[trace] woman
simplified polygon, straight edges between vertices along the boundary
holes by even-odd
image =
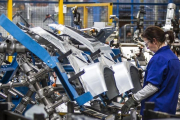
[[[140,101],[141,103],[141,115],[143,115],[143,110],[145,107],[145,102],[154,102],[155,106],[154,111],[158,111],[165,112],[171,114],[175,114],[178,100],[178,96],[180,83],[180,64],[179,60],[176,56],[170,49],[165,39],[165,35],[168,34],[169,36],[169,43],[172,43],[174,40],[174,36],[172,31],[170,31],[164,32],[161,28],[154,26],[150,26],[141,35],[147,47],[148,48],[155,53],[154,55],[149,62],[147,66],[145,74],[144,81],[143,89],[139,91],[130,98],[124,105],[121,110],[123,114],[127,112],[128,112],[131,107],[136,107]]]

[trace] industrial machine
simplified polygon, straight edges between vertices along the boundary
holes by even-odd
[[[79,110],[82,114],[89,115],[93,117],[101,119],[106,118],[119,118],[118,111],[120,111],[120,107],[116,105],[111,106],[112,99],[120,94],[130,90],[134,92],[138,91],[141,87],[138,81],[139,77],[137,68],[128,62],[119,62],[118,56],[113,53],[109,46],[100,42],[96,39],[85,34],[81,36],[81,32],[71,27],[54,24],[48,25],[63,32],[59,35],[43,29],[39,27],[30,28],[26,27],[21,24],[14,25],[11,21],[7,19],[5,15],[1,15],[0,20],[0,25],[13,36],[1,42],[1,64],[2,78],[0,87],[1,91],[1,98],[11,104],[11,108],[14,108],[14,113],[23,114],[28,104],[33,104],[42,103],[49,119],[63,119],[56,113],[56,107],[64,103],[68,103],[74,101],[75,107],[72,108]],[[52,74],[55,73],[59,79],[61,84],[54,87],[49,84],[49,78]],[[91,52],[91,55],[87,54],[78,48],[69,38],[73,38],[84,46]],[[9,65],[4,62],[6,54],[14,56],[13,62]],[[22,98],[18,104],[13,106],[12,100],[12,96]],[[23,93],[19,90],[13,87],[21,87],[23,86],[27,88],[27,92]],[[91,103],[88,107],[85,103]],[[121,70],[121,74],[117,73]],[[110,115],[115,113],[115,116]],[[11,28],[7,27],[11,25]],[[34,93],[36,97],[33,97]]]
[[[105,27],[101,29],[95,27],[84,29],[82,29],[82,22],[80,18],[80,14],[76,6],[71,9],[73,16],[73,22],[76,28],[55,23],[47,25],[54,31],[43,29],[42,27],[32,26],[21,16],[21,12],[17,12],[13,17],[21,17],[25,23],[25,24],[18,22],[16,25],[12,22],[4,15],[0,15],[0,26],[6,30],[10,34],[6,37],[0,37],[0,63],[1,67],[0,72],[0,119],[4,120],[8,120],[12,119],[17,120],[37,119],[62,120],[75,120],[79,119],[90,120],[94,120],[98,119],[105,120],[115,120],[126,119],[126,117],[130,117],[132,119],[138,119],[139,116],[135,109],[131,109],[129,114],[121,114],[121,110],[122,104],[117,102],[117,98],[121,96],[122,100],[119,102],[124,102],[126,97],[128,97],[142,89],[141,83],[143,80],[142,72],[145,71],[147,63],[153,55],[145,46],[145,45],[141,40],[140,35],[143,31],[144,27],[144,15],[146,14],[144,6],[140,6],[140,10],[137,15],[137,24],[133,24],[133,26],[138,26],[132,38],[135,43],[120,43],[119,30],[119,18],[114,15],[110,15],[110,19],[112,19],[116,22],[115,27]],[[179,31],[179,25],[175,16],[176,5],[172,3],[168,5],[165,27],[164,25],[163,30],[174,30],[176,40],[170,47],[179,55],[179,46],[180,46],[178,37]],[[179,117],[171,115],[152,111],[153,107],[153,104],[148,105],[144,112],[144,119],[151,119],[171,117]],[[54,18],[51,14],[47,14],[43,22],[49,19],[55,22]],[[10,55],[13,56],[13,60],[10,64],[5,58]],[[91,30],[91,35],[86,34],[83,30]],[[38,108],[42,110],[43,114],[37,113]],[[106,44],[107,39],[110,45]],[[166,36],[168,42],[169,36]],[[126,31],[126,25],[124,30]]]

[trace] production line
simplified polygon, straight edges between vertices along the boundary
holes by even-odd
[[[139,112],[139,105],[137,109],[130,109],[127,114],[122,113],[122,106],[127,104],[126,101],[139,91],[143,89],[142,85],[145,71],[149,61],[153,58],[154,53],[148,49],[146,43],[142,41],[141,36],[144,30],[144,16],[146,13],[142,5],[141,8],[137,15],[137,24],[135,25],[131,24],[126,26],[137,26],[135,31],[132,37],[133,43],[121,43],[119,36],[119,20],[114,14],[109,17],[116,22],[116,27],[105,27],[101,29],[96,27],[81,29],[77,26],[83,26],[80,20],[80,14],[77,10],[77,7],[73,7],[71,10],[74,16],[74,21],[77,27],[72,27],[65,25],[57,24],[47,24],[54,31],[47,30],[41,27],[35,26],[25,25],[19,22],[16,25],[3,14],[0,17],[0,26],[6,30],[10,34],[0,42],[0,63],[1,67],[0,94],[0,120],[8,120],[12,118],[24,120],[34,119],[51,120],[75,120],[79,119],[88,120],[94,120],[98,119],[105,120],[140,120],[142,117]],[[166,22],[164,27],[161,28],[165,31],[171,30],[174,32],[175,42],[170,45],[170,40],[169,36],[164,36],[167,42],[170,46],[173,52],[179,57],[179,47],[180,45],[178,37],[179,31],[179,25],[175,16],[176,4],[170,3],[167,8]],[[153,103],[146,103],[143,119],[145,120],[163,118],[180,118],[178,115],[174,115],[163,112],[153,111],[155,104]],[[13,56],[13,61],[10,63],[6,60],[7,56]],[[34,106],[39,107],[42,112],[40,115],[35,110]],[[34,112],[29,117],[28,111]],[[124,37],[123,41],[126,41],[126,37],[124,32]],[[87,30],[91,31],[91,34],[87,34]],[[116,100],[121,98],[120,102]],[[95,34],[91,30],[94,29]],[[109,41],[109,45],[105,43]]]

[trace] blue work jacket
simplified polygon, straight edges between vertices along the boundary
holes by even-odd
[[[141,115],[143,115],[143,110],[145,107],[145,102],[154,102],[155,104],[155,106],[154,111],[158,111],[165,112],[171,114],[175,114],[178,100],[179,89],[180,85],[180,64],[179,60],[175,54],[170,50],[169,46],[165,46],[161,48],[154,54],[154,55],[149,62],[147,66],[146,73],[145,71],[144,83],[143,87],[150,83],[155,86],[158,87],[158,91],[149,97],[141,101]]]

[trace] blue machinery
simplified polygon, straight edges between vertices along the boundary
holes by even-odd
[[[47,49],[39,44],[26,34],[9,20],[7,19],[5,15],[2,15],[0,18],[0,25],[8,32],[19,42],[32,53],[42,60],[46,65],[54,71],[60,80],[68,96],[71,101],[76,101],[78,105],[79,106],[80,106],[82,111],[86,111],[85,110],[83,107],[83,105],[87,102],[92,100],[93,98],[93,94],[92,96],[91,92],[84,92],[86,93],[80,95],[76,90],[71,84],[66,73],[62,71],[59,65],[60,61],[58,58],[58,56],[55,56],[49,53]],[[6,71],[6,72],[0,81],[0,89],[3,85],[1,84],[7,84],[12,78],[15,74],[18,68],[26,64],[18,64],[21,62],[16,60],[20,59],[18,55],[18,53],[17,55],[15,51],[13,62],[9,65],[2,65],[1,68],[1,72],[4,71],[2,72]],[[56,107],[58,103],[62,103],[62,101],[59,102],[52,105],[48,104],[47,103],[46,110],[51,112],[48,113],[50,114],[53,112],[49,109]],[[37,88],[35,88],[40,94],[40,91],[38,91],[42,89],[37,89],[38,87],[39,86],[34,84],[39,84],[32,81],[29,82]],[[72,71],[74,72],[73,68],[70,66],[66,66],[65,69],[67,71]],[[12,83],[8,84],[10,85],[11,90],[14,90],[12,86],[14,85]],[[19,93],[18,96],[23,97],[25,96]],[[27,76],[31,70],[29,70],[27,69]],[[67,99],[63,99],[63,103],[65,101],[69,101]],[[35,61],[33,57],[32,59],[35,66]],[[117,52],[115,55],[119,54],[119,51],[115,50]],[[31,90],[29,93],[29,91],[26,93],[32,94]],[[33,104],[33,101],[31,101],[29,102]],[[21,100],[20,103],[18,104],[21,104]],[[121,61],[120,58],[119,61]],[[28,79],[31,80],[31,78]],[[45,90],[44,87],[43,90]],[[31,95],[29,95],[30,98]],[[0,93],[2,96],[1,92]],[[102,100],[103,102],[103,97]],[[19,107],[18,105],[17,108]]]
[[[18,96],[23,97],[23,98],[18,105],[14,111],[22,114],[22,113],[26,107],[26,105],[30,103],[33,104],[35,102],[30,99],[33,93],[34,92],[38,93],[39,96],[43,101],[45,105],[45,109],[48,114],[51,115],[51,118],[57,117],[55,116],[53,110],[60,104],[64,102],[68,102],[69,100],[78,102],[77,103],[79,107],[80,106],[82,111],[85,112],[89,112],[89,110],[83,106],[86,102],[91,101],[95,95],[90,92],[84,92],[83,94],[79,94],[75,88],[70,83],[70,79],[65,72],[66,71],[62,72],[62,69],[60,65],[61,59],[58,58],[62,57],[63,60],[63,55],[61,56],[59,57],[49,53],[47,48],[42,45],[38,44],[40,42],[38,41],[34,41],[31,37],[26,34],[19,28],[15,25],[8,19],[7,19],[5,15],[0,16],[0,25],[8,32],[20,43],[25,47],[20,46],[22,52],[19,50],[15,56],[12,63],[8,66],[1,66],[1,70],[6,72],[3,77],[1,81],[1,83],[2,83],[6,84],[12,77],[16,72],[17,68],[21,67],[25,73],[28,77],[28,85],[25,80],[25,82],[23,86],[32,85],[35,90],[29,89],[25,96],[14,89],[13,87],[18,86],[19,85],[10,83],[5,86],[10,86],[10,90],[16,91],[17,94],[18,92]],[[61,100],[58,100],[58,102],[52,103],[46,97],[50,95],[45,92],[48,90],[52,93],[53,93],[52,89],[54,88],[47,86],[46,85],[43,89],[40,84],[39,85],[40,80],[35,78],[41,77],[44,74],[48,72],[49,72],[49,68],[53,69],[62,84],[62,85],[68,96],[69,97],[63,96]],[[21,53],[24,51],[28,51],[32,53],[40,59],[45,65],[44,70],[39,70],[30,65],[26,59],[23,59],[26,57]],[[104,49],[105,56],[100,59],[99,60],[99,61],[104,60],[106,62],[111,64],[114,70],[119,71],[115,65],[120,65],[119,63],[117,64],[112,60],[111,59],[110,54],[109,54],[111,50],[107,47],[109,49],[106,49],[106,46],[100,46],[96,48],[100,48],[103,52]],[[107,100],[110,96],[111,100],[114,96],[119,95],[119,88],[117,89],[113,89],[117,87],[115,82],[114,84],[111,85],[115,86],[112,90],[109,86],[108,90],[105,94],[110,95],[106,98],[108,96],[101,96],[99,97],[103,100],[101,101]],[[112,76],[114,73],[110,71],[107,68],[103,70],[107,72],[103,74],[105,78],[105,76],[110,80],[114,79],[114,77],[110,78],[108,78],[109,72]],[[76,58],[78,62],[83,62],[83,64],[89,64],[91,63],[87,63],[81,58],[76,57],[78,58]],[[92,48],[93,57],[97,56],[100,53],[94,54],[96,50]],[[77,75],[76,73],[76,78],[83,74],[84,71],[80,71]],[[64,69],[71,71],[73,71],[71,67],[68,66]],[[68,51],[65,55],[64,53],[65,57],[72,53],[72,51]],[[119,50],[115,50],[115,55],[119,54]],[[51,37],[49,36],[43,36],[43,34],[37,34],[43,37]],[[2,98],[2,96],[7,99],[7,97],[0,92]],[[116,94],[112,95],[111,93],[113,90]],[[101,117],[106,117],[108,115],[102,115],[101,113]],[[29,101],[26,101],[25,97],[28,97]],[[0,87],[6,87],[2,85],[4,84],[0,84]],[[6,41],[7,43],[11,43],[11,41]],[[71,48],[73,51],[75,50],[72,46]],[[32,58],[33,64],[35,64],[34,60]],[[12,53],[17,51],[10,49],[10,50],[14,51]],[[40,38],[37,36],[35,36],[35,38]],[[120,73],[114,72],[118,75]],[[2,51],[5,48],[1,48]],[[72,55],[76,55],[74,52]],[[109,80],[106,80],[107,84],[109,85],[107,81]],[[74,34],[73,30],[71,33]],[[120,56],[116,58],[117,60]],[[94,65],[98,65],[100,63],[96,64]],[[19,44],[15,45],[19,46]],[[78,55],[78,51],[76,51],[77,53]],[[91,64],[92,66],[95,64]],[[108,82],[112,83],[112,81]],[[26,28],[22,29],[25,30]],[[77,69],[73,70],[76,71]],[[121,61],[120,58],[119,61]],[[118,78],[117,75],[116,78]],[[111,92],[108,91],[111,90]],[[104,106],[106,106],[105,103]],[[98,44],[101,45],[103,44]],[[30,86],[28,87],[31,88]],[[132,85],[131,88],[132,90]]]
[[[35,41],[21,30],[21,29],[11,22],[5,15],[1,15],[0,18],[0,25],[8,32],[19,42],[32,53],[42,60],[49,68],[53,69],[56,74],[61,82],[68,96],[71,101],[76,101],[79,106],[83,105],[87,102],[93,99],[93,97],[90,92],[85,92],[84,94],[80,95],[76,92],[75,88],[70,84],[66,73],[61,72],[60,68],[58,62],[59,64],[58,56],[52,56],[47,52],[45,48],[44,48]],[[26,96],[24,95],[20,92],[20,94],[16,89],[12,88],[17,85],[11,83],[7,84],[12,78],[16,72],[20,65],[21,67],[24,65],[27,67],[28,63],[23,64],[19,64],[23,61],[23,56],[17,56],[20,54],[14,54],[15,58],[14,56],[13,62],[9,65],[2,65],[1,67],[1,71],[6,71],[6,72],[3,77],[0,86],[2,87],[6,87],[2,84],[10,85],[10,88],[18,93],[18,96],[23,97],[23,98],[17,106],[15,110],[15,112],[20,113],[24,112],[24,109],[29,102],[33,104],[35,103],[31,100],[27,102],[24,98],[28,96],[30,99],[34,91],[31,91],[31,89],[27,91]],[[58,103],[61,103],[68,100],[69,99],[65,98],[53,104],[49,104],[48,100],[47,100],[42,97],[46,106],[46,112],[48,112],[51,117],[52,118],[57,116],[55,114],[51,115],[53,110],[50,109],[57,107]],[[30,84],[32,84],[36,90],[37,91],[41,92],[39,87],[40,87],[37,82],[33,82],[33,81],[31,77],[29,79]],[[29,75],[34,75],[30,72],[33,70],[28,70],[31,68],[29,68],[25,70],[28,76]],[[4,96],[4,98],[8,98],[2,93],[1,92],[1,97]],[[67,70],[72,71],[72,70],[71,66],[70,69],[68,66]],[[24,83],[23,86],[27,86],[27,83]],[[85,110],[82,106],[82,111],[86,111]],[[25,103],[25,106],[22,105]],[[23,107],[23,108],[20,107],[24,106]],[[25,92],[24,90],[23,93]],[[104,117],[107,115],[103,116]]]
[[[5,17],[7,16],[3,15],[0,18],[0,25],[7,31],[16,39],[29,50],[34,54],[37,56],[51,68],[55,71],[66,91],[68,95],[71,100],[75,100],[80,106],[89,101],[93,99],[93,98],[89,92],[86,93],[80,96],[77,94],[76,90],[72,87],[68,81],[68,76],[67,78],[66,74],[61,73],[60,69],[57,65],[58,62],[57,57],[54,57],[50,56],[48,52],[42,47],[33,40],[27,35],[23,32],[7,18]],[[13,60],[12,66],[18,67],[16,62],[13,62],[16,60]],[[8,73],[9,74],[13,74],[12,72]],[[13,70],[15,69],[11,69],[11,71]],[[35,48],[37,49],[34,49]]]

